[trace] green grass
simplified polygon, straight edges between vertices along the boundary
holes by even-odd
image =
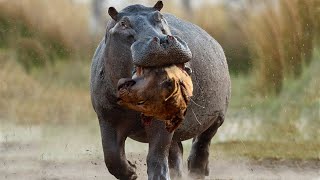
[[[72,88],[81,89],[89,92],[89,79],[91,63],[91,59],[89,58],[86,60],[58,60],[51,64],[40,69],[34,69],[30,74],[33,78],[43,85],[45,86],[54,85],[61,88],[65,88],[67,87]]]
[[[82,123],[86,123],[96,118],[91,103],[89,92],[89,75],[90,61],[74,61],[64,62],[60,61],[52,64],[41,69],[33,69],[30,73],[26,73],[21,64],[17,62],[14,50],[8,49],[0,49],[0,119],[8,120],[20,124],[34,124],[51,123],[62,124],[71,123],[75,124]]]
[[[232,94],[230,108],[228,112],[229,113],[226,121],[236,122],[237,118],[235,114],[243,114],[250,121],[255,121],[257,118],[261,123],[255,133],[259,133],[259,137],[265,140],[288,141],[303,141],[308,140],[320,142],[320,132],[318,129],[320,126],[320,73],[320,55],[319,51],[315,51],[314,55],[314,59],[308,67],[304,67],[301,77],[295,80],[291,79],[285,80],[281,93],[277,96],[273,95],[263,96],[255,93],[255,87],[252,76],[244,76],[232,77]]]

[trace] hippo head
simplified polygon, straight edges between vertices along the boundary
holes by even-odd
[[[131,59],[136,66],[147,67],[158,67],[172,64],[185,63],[192,59],[192,54],[186,42],[177,36],[172,36],[168,23],[165,18],[160,12],[163,6],[162,1],[158,1],[153,7],[147,7],[140,5],[132,5],[125,8],[119,12],[113,7],[109,8],[108,12],[113,20],[111,23],[112,25],[107,31],[108,41],[112,41],[109,46],[114,46],[115,50],[117,50],[120,55],[130,52]],[[120,43],[122,47],[118,47]]]
[[[124,78],[119,80],[118,85],[118,104],[139,112],[142,112],[144,116],[154,117],[158,119],[166,122],[166,126],[169,132],[172,132],[181,122],[184,118],[188,104],[192,95],[193,87],[190,76],[183,70],[175,65],[164,68],[138,68],[136,73],[131,80],[131,78]]]

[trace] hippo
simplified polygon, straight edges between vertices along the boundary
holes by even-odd
[[[147,172],[149,180],[177,178],[182,177],[183,155],[183,147],[181,142],[193,138],[190,154],[187,161],[187,168],[191,177],[203,178],[209,174],[209,149],[211,140],[224,121],[230,99],[231,85],[228,67],[223,49],[216,40],[201,28],[189,22],[180,19],[170,14],[160,12],[164,4],[159,0],[152,8],[141,5],[130,5],[119,12],[113,7],[108,8],[108,13],[112,18],[106,26],[106,34],[102,39],[94,54],[91,67],[90,89],[92,104],[99,121],[105,163],[110,173],[118,179],[137,179],[136,168],[134,164],[127,160],[125,152],[125,142],[128,137],[137,141],[150,144],[147,156]],[[186,112],[185,118],[178,128],[171,132],[167,131],[165,122],[156,120],[147,125],[141,122],[141,113],[136,111],[125,108],[119,105],[117,95],[118,81],[123,78],[131,78],[134,67],[159,67],[168,66],[173,64],[187,64],[192,71],[193,96]],[[126,86],[134,86],[136,80],[132,79],[126,82]]]
[[[117,95],[118,99],[118,104],[128,108],[142,113],[142,117],[143,123],[150,123],[152,119],[163,120],[166,124],[166,128],[169,132],[173,132],[181,123],[185,119],[186,111],[191,99],[193,91],[193,86],[191,78],[185,69],[176,65],[173,65],[159,68],[156,67],[148,68],[137,67],[137,70],[132,79],[130,78],[123,78],[118,81],[118,91]]]

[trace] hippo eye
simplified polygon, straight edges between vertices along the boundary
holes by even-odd
[[[165,28],[164,30],[162,27],[161,32],[166,35],[166,33]]]
[[[123,28],[127,28],[129,26],[125,23],[127,22],[121,21],[120,24]]]
[[[133,35],[129,35],[128,38],[129,42],[132,43],[136,40],[135,39]]]
[[[145,103],[145,101],[143,99],[141,102],[140,100],[137,104],[137,105],[141,105]]]
[[[156,12],[154,16],[155,21],[157,22],[161,22],[161,21],[163,17],[163,15],[158,12]]]

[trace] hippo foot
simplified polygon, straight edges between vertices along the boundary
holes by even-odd
[[[117,177],[118,179],[123,180],[136,180],[138,177],[136,173],[136,165],[130,162],[131,161],[126,161],[128,162],[128,166],[125,175],[124,175]]]
[[[136,165],[132,163],[128,160],[127,160],[130,167],[129,169],[132,169],[132,172],[135,172],[136,168]]]
[[[173,179],[182,179],[183,160],[183,147],[181,142],[172,142],[171,145],[169,152],[169,156],[168,161],[169,159],[170,177]]]
[[[182,180],[183,179],[182,176],[182,172],[180,171],[178,171],[174,169],[170,169],[170,175],[171,179],[176,180]]]
[[[148,171],[148,180],[170,180],[170,173],[169,175],[168,170],[166,166],[161,166],[157,168],[160,168],[160,170],[156,172],[154,172]],[[151,170],[154,171],[156,170]]]
[[[129,176],[124,178],[119,178],[122,180],[122,179],[125,180],[136,180],[138,177],[136,173],[133,174]]]
[[[204,179],[206,178],[204,177],[209,175],[209,171],[208,162],[204,162],[200,164],[197,165],[199,166],[193,166],[196,164],[193,162],[198,161],[199,163],[199,160],[195,159],[197,158],[193,159],[189,158],[187,163],[189,172],[189,176],[193,179]]]

